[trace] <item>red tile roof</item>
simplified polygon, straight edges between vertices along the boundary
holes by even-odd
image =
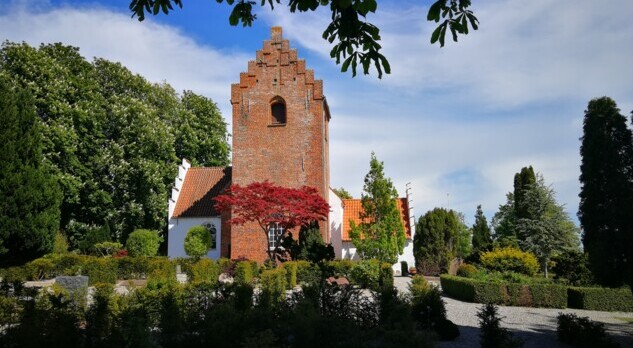
[[[174,210],[173,217],[196,217],[215,216],[220,214],[213,208],[215,203],[213,199],[231,184],[231,179],[232,167],[193,167],[188,169]]]
[[[360,215],[363,209],[362,206],[361,199],[342,199],[344,210],[342,228],[342,241],[352,241],[349,235],[350,229],[350,220],[354,221],[357,226],[361,222]],[[405,230],[406,238],[411,240],[411,229],[408,202],[406,198],[398,198],[396,202],[400,213]]]

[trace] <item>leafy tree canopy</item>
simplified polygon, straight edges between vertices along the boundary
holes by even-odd
[[[338,188],[333,188],[332,191],[334,191],[339,198],[344,199],[353,199],[352,195],[344,188],[342,187]]]
[[[370,169],[364,180],[364,187],[361,200],[363,210],[360,215],[361,223],[357,226],[352,220],[350,235],[353,243],[363,259],[374,259],[391,264],[396,264],[399,255],[403,252],[406,236],[400,212],[397,206],[398,194],[390,179],[384,176],[384,163],[377,160],[375,155],[372,151],[370,162]]]
[[[357,71],[357,66],[362,66],[364,74],[368,74],[373,64],[380,79],[384,73],[390,74],[391,69],[387,59],[381,52],[379,28],[368,21],[367,16],[376,12],[378,8],[378,0],[288,0],[287,4],[291,12],[301,12],[314,11],[321,7],[328,7],[331,12],[331,21],[321,36],[330,43],[334,45],[330,53],[331,58],[335,58],[338,65],[342,62],[341,71],[346,72],[351,65],[353,77]],[[477,30],[479,24],[478,20],[470,9],[471,0],[436,0],[430,5],[426,20],[439,24],[432,34],[430,40],[432,44],[438,42],[442,48],[445,43],[446,34],[450,32],[453,41],[457,41],[460,34],[467,35],[470,30]],[[184,0],[131,0],[129,7],[133,14],[140,21],[144,21],[146,12],[153,15],[161,13],[168,14],[176,6],[182,8]],[[254,11],[255,0],[226,0],[227,5],[234,6],[229,18],[229,23],[234,26],[241,24],[245,26],[251,26],[257,15]],[[261,6],[269,6],[274,9],[275,4],[282,4],[281,0],[261,0]],[[220,4],[225,0],[215,0]]]
[[[109,224],[113,240],[124,242],[129,232],[142,227],[163,232],[167,219],[167,202],[179,159],[183,157],[198,165],[226,165],[230,162],[226,126],[214,103],[206,98],[187,91],[180,97],[167,83],[153,84],[119,64],[100,59],[88,62],[79,53],[79,49],[57,43],[32,47],[26,44],[5,42],[0,50],[0,73],[8,77],[12,84],[25,87],[34,97],[35,108],[42,125],[40,129],[44,162],[51,167],[63,191],[61,210],[61,227],[68,237],[72,248],[77,248],[87,231]]]
[[[255,222],[264,234],[268,244],[267,253],[270,260],[275,260],[276,251],[271,248],[268,231],[271,224],[278,224],[286,231],[298,226],[304,226],[316,221],[322,221],[326,219],[330,210],[329,204],[322,198],[314,188],[305,186],[299,189],[277,186],[269,182],[253,182],[246,186],[232,185],[228,191],[215,198],[215,208],[219,211],[232,211],[232,217],[228,223],[240,225],[250,222]],[[281,235],[274,245],[280,245]]]

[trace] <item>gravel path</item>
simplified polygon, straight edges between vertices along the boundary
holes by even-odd
[[[525,340],[524,348],[536,347],[540,348],[551,347],[569,347],[568,345],[562,344],[556,339],[557,313],[573,313],[582,317],[588,317],[592,320],[604,323],[609,335],[619,342],[623,348],[628,347],[633,348],[633,312],[606,312],[571,309],[557,309],[499,306],[499,313],[502,318],[502,326],[509,329],[515,336]],[[447,348],[460,347],[479,347],[479,324],[476,314],[482,304],[464,302],[443,296],[446,304],[447,317],[460,327],[460,336],[455,341],[447,342],[440,342],[439,347]],[[409,277],[395,277],[395,285],[401,292],[408,292]]]

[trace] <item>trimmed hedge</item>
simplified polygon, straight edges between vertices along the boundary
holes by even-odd
[[[564,286],[551,284],[533,284],[529,285],[523,284],[482,282],[472,279],[455,276],[443,275],[440,278],[443,291],[448,295],[460,300],[479,303],[492,303],[504,305],[536,307],[541,307],[564,308],[567,306],[567,291]]]
[[[579,287],[568,287],[569,307],[572,308],[605,311],[614,311],[633,312],[633,295],[630,289],[626,287],[622,288],[601,288]]]

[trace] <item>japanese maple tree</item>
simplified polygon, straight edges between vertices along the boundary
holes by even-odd
[[[268,245],[268,257],[273,261],[276,250],[272,250],[268,236],[268,232],[270,224],[278,224],[286,231],[295,227],[306,225],[314,221],[322,221],[326,219],[330,210],[330,206],[319,194],[315,188],[306,186],[297,189],[277,186],[267,181],[252,183],[246,186],[232,185],[229,190],[215,198],[215,208],[219,211],[232,211],[232,217],[228,222],[237,225],[242,225],[248,222],[253,222],[257,223],[266,237]],[[275,244],[278,245],[282,236],[278,236]]]

